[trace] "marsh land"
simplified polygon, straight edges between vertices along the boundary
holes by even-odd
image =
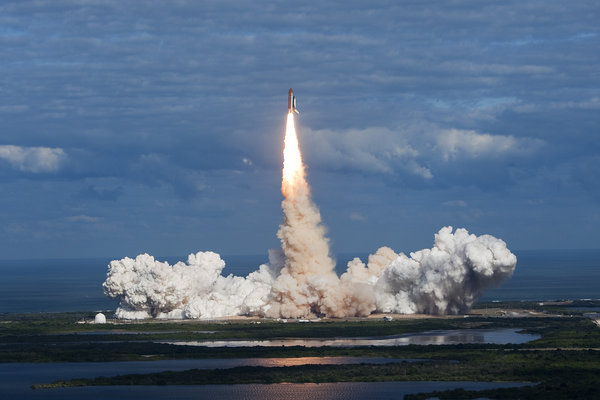
[[[57,387],[135,385],[192,385],[330,382],[380,382],[417,381],[524,382],[525,386],[476,390],[455,389],[434,393],[438,398],[591,398],[600,383],[600,329],[594,322],[599,301],[568,301],[564,302],[528,302],[480,303],[469,315],[454,317],[393,318],[390,322],[379,318],[362,318],[305,322],[242,318],[214,321],[146,321],[128,322],[111,320],[106,324],[92,324],[94,313],[0,314],[0,363],[38,363],[144,361],[164,360],[217,359],[289,359],[311,357],[354,357],[353,363],[294,362],[271,365],[243,365],[224,367],[196,367],[183,370],[145,373],[123,373],[116,369],[114,375],[81,378],[75,375],[48,382],[43,380],[32,382],[33,387],[42,391]],[[500,331],[523,332],[532,340],[496,342],[483,341],[421,345],[409,344],[387,346],[377,345],[377,340],[458,331],[465,337],[479,337],[481,332]],[[255,340],[324,340],[333,339],[351,338],[374,339],[373,345],[321,346],[232,346],[215,347],[186,345],[186,342]],[[405,398],[427,398],[431,393],[412,393]]]

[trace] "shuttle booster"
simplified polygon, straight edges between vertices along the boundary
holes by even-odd
[[[288,113],[294,113],[299,114],[299,112],[296,107],[296,99],[293,93],[292,87],[291,89],[290,87],[288,94]]]

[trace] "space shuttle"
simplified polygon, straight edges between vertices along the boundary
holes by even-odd
[[[288,94],[288,113],[294,113],[299,114],[299,112],[296,107],[296,99],[293,93],[292,87],[291,89],[290,87]]]

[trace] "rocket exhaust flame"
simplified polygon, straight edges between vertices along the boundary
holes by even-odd
[[[293,317],[301,317],[316,314],[328,314],[326,304],[332,296],[338,283],[338,278],[334,271],[335,263],[329,255],[329,243],[325,235],[325,230],[321,223],[321,217],[318,209],[311,199],[309,187],[306,180],[295,128],[293,112],[289,112],[287,116],[284,151],[284,165],[282,175],[282,192],[284,196],[282,203],[284,219],[277,234],[282,244],[282,250],[285,257],[284,266],[273,285],[271,295],[276,301],[272,303],[267,315],[275,317],[282,315]]]
[[[365,316],[374,312],[397,313],[457,314],[467,312],[485,288],[496,285],[512,275],[516,265],[516,258],[501,240],[488,235],[474,236],[463,229],[443,228],[436,234],[433,248],[410,253],[410,257],[383,246],[369,257],[366,266],[358,257],[348,263],[347,271],[339,278],[334,271],[335,263],[330,256],[329,244],[318,209],[311,199],[294,124],[295,98],[291,89],[288,95],[288,111],[284,143],[284,162],[282,174],[283,220],[277,233],[282,249],[269,251],[269,262],[244,278],[221,274],[225,264],[218,254],[208,251],[189,255],[187,263],[180,262],[172,266],[156,260],[147,254],[111,261],[103,287],[106,294],[121,301],[115,315],[124,319],[163,318],[198,318],[207,319],[239,315],[293,318],[317,315],[334,317]]]
[[[307,186],[304,175],[304,168],[298,142],[294,121],[294,114],[290,112],[287,115],[286,130],[284,142],[284,156],[282,186],[282,193],[285,198],[290,198],[294,196],[294,191],[300,189],[305,189]]]

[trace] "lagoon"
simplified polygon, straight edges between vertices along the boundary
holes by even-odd
[[[465,344],[520,344],[539,339],[541,335],[520,333],[520,329],[507,328],[503,329],[478,329],[444,330],[379,337],[343,338],[329,338],[325,339],[313,338],[308,339],[300,338],[288,338],[264,340],[237,340],[233,339],[225,340],[179,341],[160,341],[157,343],[192,346],[217,347],[290,347],[294,346],[311,347],[344,347],[367,346],[395,346],[418,345],[442,345]]]

